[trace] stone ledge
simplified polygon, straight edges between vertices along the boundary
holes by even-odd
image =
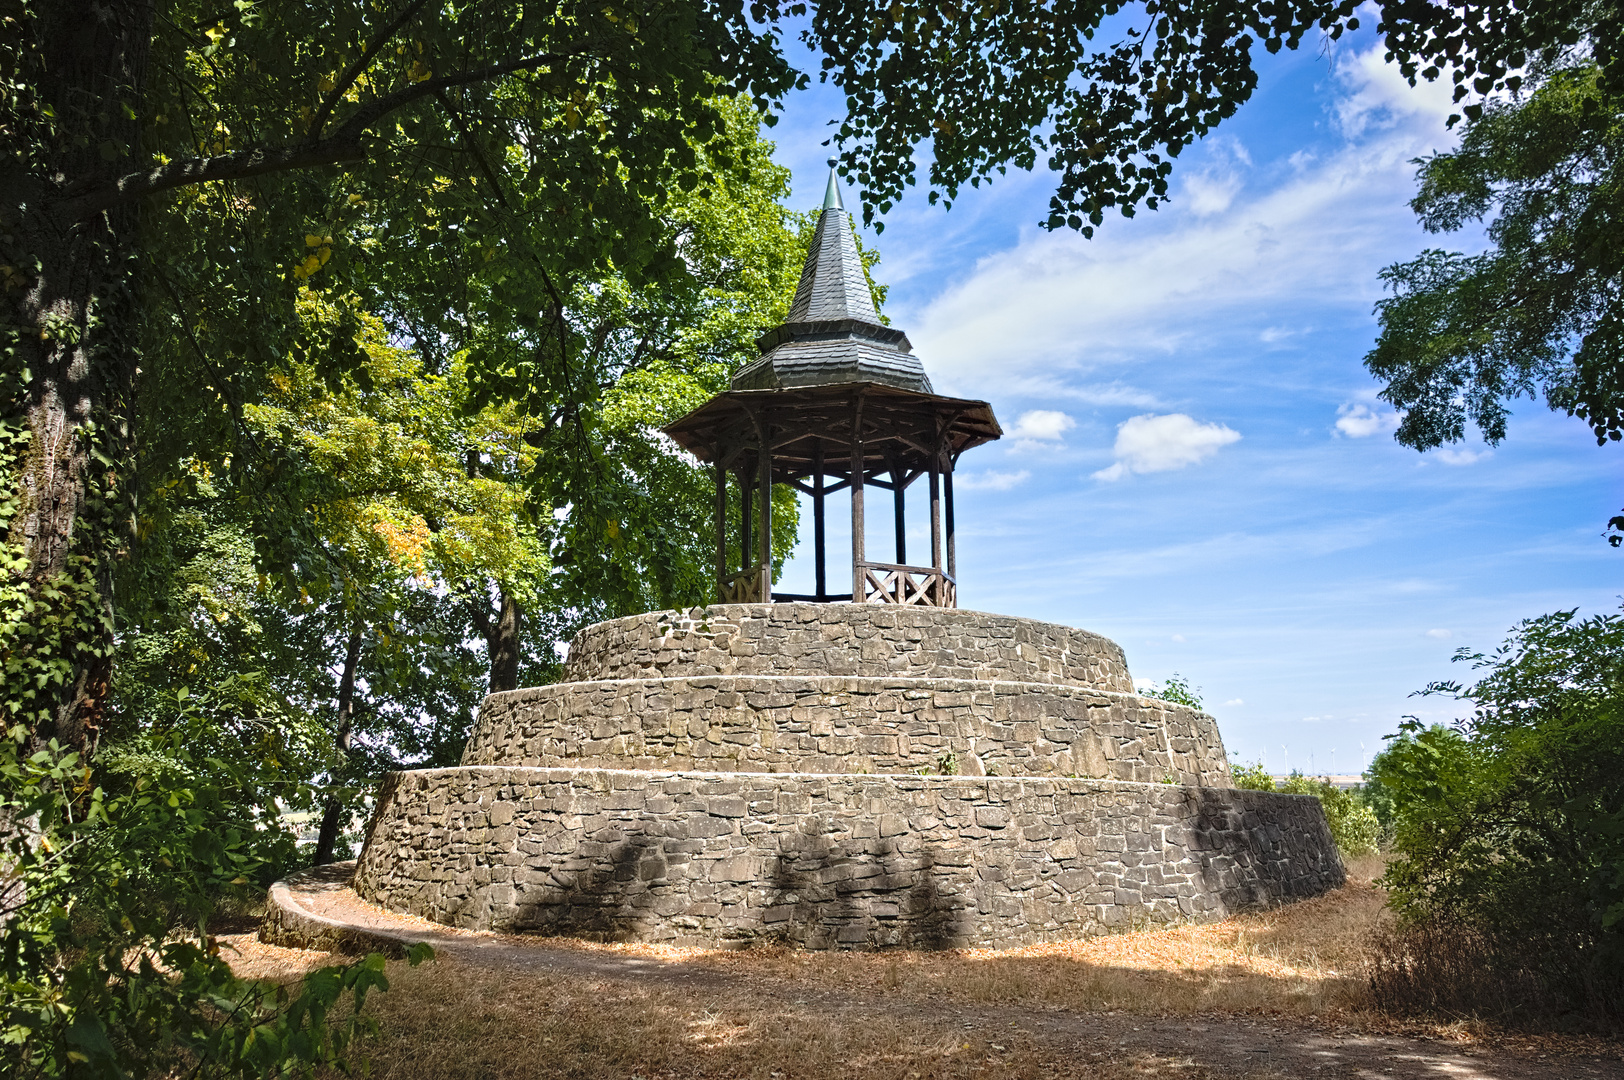
[[[723,605],[639,615],[593,624],[575,635],[565,667],[565,681],[709,675],[900,675],[1063,683],[1132,693],[1133,687],[1121,648],[1101,635],[1059,625],[968,610],[797,602],[767,605]]]
[[[1132,694],[1050,683],[887,676],[710,676],[568,682],[489,695],[462,757],[464,765],[516,765],[740,772],[881,773],[939,772],[947,756],[963,775],[1071,776],[1232,787],[1227,757],[1214,718],[1196,710]]]
[[[352,860],[304,870],[272,884],[268,891],[266,913],[259,932],[260,940],[271,945],[362,956],[376,951],[394,959],[402,959],[418,938],[339,921],[308,910],[297,901],[299,893],[314,886],[320,888],[341,888],[350,886],[357,864]]]
[[[741,942],[781,941],[813,948],[920,947],[1000,947],[1068,939],[1144,923],[1216,919],[1234,911],[1318,894],[1343,882],[1343,872],[1318,800],[1310,796],[1098,780],[835,775],[672,773],[484,766],[391,774],[354,878],[357,893],[390,909],[470,929],[544,932],[617,940]]]

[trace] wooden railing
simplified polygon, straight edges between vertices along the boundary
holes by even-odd
[[[944,571],[929,567],[864,562],[860,564],[863,585],[864,603],[926,606],[948,608],[956,607],[956,582]]]
[[[765,576],[759,566],[734,573],[732,577],[718,581],[718,594],[720,603],[762,603],[762,582]]]

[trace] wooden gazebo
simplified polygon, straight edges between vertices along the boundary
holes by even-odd
[[[952,472],[963,451],[1002,436],[989,404],[936,395],[905,334],[879,323],[832,168],[822,215],[787,321],[757,340],[763,354],[735,375],[730,389],[663,430],[715,470],[716,591],[720,602],[835,601],[957,607]],[[812,595],[773,593],[771,577],[771,485],[789,484],[812,497],[816,592]],[[850,592],[830,593],[827,570],[825,497],[845,489],[851,492],[852,550]],[[870,560],[864,541],[865,487],[892,491],[896,534],[895,562]],[[931,544],[930,565],[908,563],[904,515],[906,490],[920,477],[928,477]],[[730,566],[728,474],[735,475],[742,496],[738,567]]]

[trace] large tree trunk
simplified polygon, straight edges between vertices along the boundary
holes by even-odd
[[[489,640],[490,675],[489,692],[494,693],[516,689],[518,684],[518,671],[520,655],[519,641],[521,626],[521,612],[519,602],[504,589],[501,595],[501,610],[492,636]]]
[[[494,623],[482,600],[476,600],[470,605],[474,622],[486,643],[490,670],[488,688],[488,694],[517,689],[522,620],[521,606],[511,593],[503,587],[500,591],[500,610]]]
[[[318,866],[332,862],[344,808],[342,787],[346,777],[340,773],[349,758],[352,742],[356,672],[360,655],[362,640],[362,630],[358,625],[351,631],[338,694],[338,717],[335,733],[335,744],[341,763],[333,773],[317,840],[313,863]]]
[[[23,32],[34,35],[21,54],[34,64],[23,76],[39,90],[39,110],[26,105],[3,118],[14,165],[0,167],[0,255],[8,369],[0,378],[4,424],[0,461],[15,511],[4,524],[11,549],[24,557],[7,575],[18,602],[29,605],[28,636],[0,642],[12,658],[2,700],[14,701],[36,747],[53,739],[87,753],[94,748],[111,673],[111,564],[125,526],[120,469],[128,453],[135,360],[134,266],[139,212],[133,203],[74,221],[53,214],[52,202],[80,187],[124,173],[138,148],[143,82],[153,14],[150,4],[136,0],[53,0],[38,6]]]

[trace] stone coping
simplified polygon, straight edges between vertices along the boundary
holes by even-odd
[[[259,939],[267,944],[351,955],[379,952],[391,958],[403,958],[417,937],[332,918],[312,910],[299,900],[312,894],[341,892],[349,890],[357,865],[356,859],[305,869],[273,883],[268,890],[266,912],[259,931]]]
[[[463,755],[463,764],[818,773],[937,773],[1076,776],[1225,787],[1233,786],[1226,753],[1214,718],[1197,710],[1137,695],[1045,683],[850,676],[701,676],[560,683],[488,696]]]
[[[1059,625],[969,610],[878,605],[793,602],[767,605],[717,605],[680,611],[653,612],[602,622],[582,629],[573,640],[565,666],[564,681],[716,675],[897,676],[1059,683],[1132,693],[1134,689],[1121,648],[1098,634]]]

